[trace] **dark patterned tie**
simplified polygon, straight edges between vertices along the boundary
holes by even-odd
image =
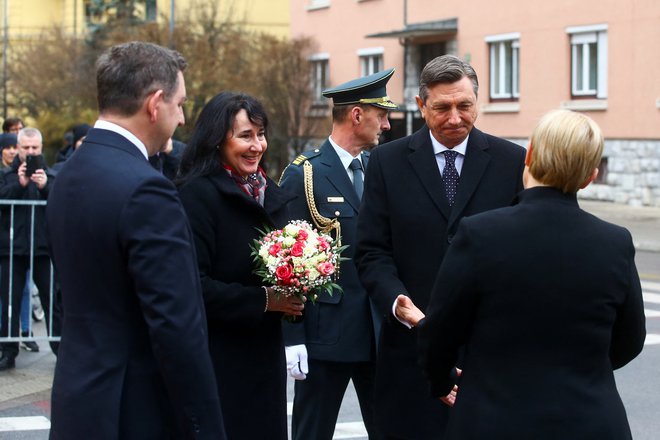
[[[445,165],[443,169],[442,176],[444,182],[447,198],[450,206],[453,206],[457,190],[459,179],[459,175],[455,166],[455,159],[459,153],[451,150],[444,151],[445,159]]]
[[[360,160],[356,158],[351,163],[349,166],[353,173],[353,183],[355,191],[360,201],[363,193],[363,173],[362,164]]]

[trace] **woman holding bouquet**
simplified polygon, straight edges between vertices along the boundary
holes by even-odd
[[[217,379],[227,436],[233,440],[286,439],[286,365],[281,332],[282,314],[301,315],[304,306],[300,300],[292,296],[277,295],[269,286],[262,286],[260,280],[253,272],[250,244],[260,236],[259,229],[283,227],[289,219],[287,204],[294,196],[279,188],[258,165],[268,145],[265,136],[268,123],[267,116],[261,104],[249,95],[224,92],[211,99],[201,112],[188,147],[183,154],[178,181],[181,199],[187,212],[194,235],[208,324],[209,345]]]

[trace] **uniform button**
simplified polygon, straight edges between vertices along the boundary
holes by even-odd
[[[313,151],[318,153],[320,150],[318,149],[316,149]]]
[[[339,216],[340,215],[340,211],[335,211],[335,216]]]
[[[198,433],[200,432],[200,426],[199,421],[197,417],[193,416],[190,421],[191,421],[191,427],[193,431],[193,432]]]

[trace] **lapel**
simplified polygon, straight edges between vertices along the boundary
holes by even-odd
[[[486,138],[481,131],[473,127],[470,133],[463,165],[461,172],[456,199],[449,218],[448,227],[451,228],[452,224],[463,217],[463,213],[468,203],[475,192],[491,158],[487,151],[489,146]]]
[[[408,157],[409,162],[420,180],[427,193],[446,220],[448,220],[452,211],[448,204],[444,191],[444,186],[440,172],[434,154],[428,127],[425,126],[413,134],[408,147],[412,150]],[[462,176],[459,182],[459,194],[460,194],[462,182]]]
[[[352,183],[349,178],[346,170],[334,149],[327,139],[321,147],[321,153],[318,167],[314,169],[314,173],[320,179],[327,179],[330,183],[356,211],[359,211],[360,203]],[[362,166],[366,166],[366,163]]]

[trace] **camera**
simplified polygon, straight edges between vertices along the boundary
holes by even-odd
[[[36,170],[45,168],[45,163],[44,159],[42,155],[27,155],[26,158],[26,165],[25,176],[28,177],[32,176]]]

